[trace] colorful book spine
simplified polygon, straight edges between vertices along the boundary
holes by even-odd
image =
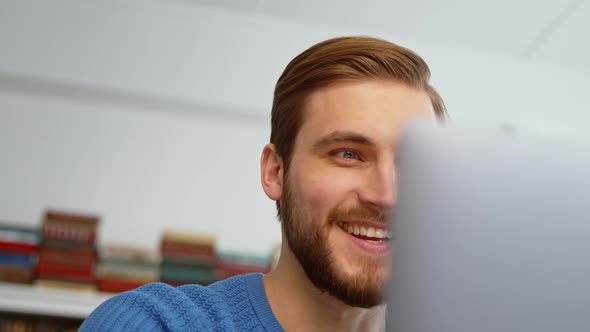
[[[97,239],[97,228],[100,221],[98,216],[50,210],[45,212],[40,231],[41,240],[39,252],[39,260],[37,270],[38,276],[41,281],[71,282],[75,285],[82,283],[95,288],[95,279],[94,270],[98,257],[95,243]]]
[[[129,246],[115,245],[111,244],[100,247],[100,260],[95,270],[97,281],[99,291],[115,293],[131,290],[146,284],[160,280],[160,258],[159,253],[144,248]]]
[[[161,280],[172,285],[179,285],[193,283],[207,285],[215,281],[215,272],[216,252],[215,248],[216,238],[209,234],[194,232],[167,230],[162,235],[160,247],[162,256],[161,273]]]

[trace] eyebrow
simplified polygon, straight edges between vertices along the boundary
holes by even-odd
[[[335,131],[322,137],[316,141],[313,145],[313,149],[316,150],[320,149],[325,146],[337,143],[347,142],[371,146],[375,146],[375,143],[365,136],[354,132],[348,131]]]

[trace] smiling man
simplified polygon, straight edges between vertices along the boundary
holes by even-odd
[[[323,331],[369,331],[383,329],[384,315],[381,294],[389,276],[389,257],[391,250],[389,218],[396,200],[395,150],[403,126],[412,119],[445,117],[443,101],[429,84],[429,70],[425,62],[413,52],[379,39],[354,37],[332,39],[314,46],[293,60],[278,81],[273,105],[271,143],[264,148],[261,164],[263,189],[271,199],[276,200],[283,231],[282,254],[276,268],[264,277],[264,284],[270,305],[276,317],[286,330]]]
[[[175,288],[162,284],[152,284],[117,296],[102,304],[83,324],[81,331],[111,330],[288,331],[380,331],[384,330],[385,314],[382,293],[389,278],[389,259],[392,249],[390,219],[396,200],[395,152],[403,128],[410,120],[444,118],[445,111],[442,99],[429,84],[430,72],[425,62],[412,51],[380,39],[364,37],[346,37],[327,40],[311,47],[291,61],[277,82],[273,101],[270,143],[265,146],[261,158],[261,182],[265,193],[276,202],[282,229],[283,240],[280,259],[276,267],[267,275],[255,274],[231,278],[206,287],[192,285]]]

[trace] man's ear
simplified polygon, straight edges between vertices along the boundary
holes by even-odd
[[[283,177],[283,171],[284,171],[282,158],[280,157],[274,144],[269,143],[264,147],[261,158],[261,181],[263,189],[269,198],[276,201],[280,200],[282,195]]]

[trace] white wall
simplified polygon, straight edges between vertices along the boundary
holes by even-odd
[[[414,49],[430,63],[434,82],[446,101],[454,122],[475,126],[514,125],[520,133],[564,139],[590,140],[588,126],[590,103],[585,90],[590,84],[590,76],[520,59],[417,41],[389,34],[346,27],[298,23],[236,11],[228,11],[182,1],[123,1],[105,0],[92,3],[69,0],[41,1],[4,1],[0,19],[0,218],[28,223],[38,222],[40,212],[45,205],[101,212],[103,218],[102,239],[156,246],[158,233],[166,226],[218,232],[221,247],[264,253],[280,240],[279,227],[274,220],[274,206],[260,189],[258,164],[261,148],[268,139],[270,105],[274,83],[289,60],[312,43],[330,37],[349,34],[367,34],[383,37]]]
[[[56,98],[0,93],[2,132],[0,142],[2,154],[0,201],[1,218],[17,220],[28,223],[39,222],[41,208],[52,207],[97,212],[102,215],[101,241],[135,244],[156,247],[161,231],[167,226],[180,229],[205,231],[218,235],[220,248],[268,253],[273,245],[280,242],[280,226],[274,219],[274,206],[259,187],[259,157],[263,146],[268,139],[268,130],[264,125],[235,123],[225,120],[199,118],[189,114],[154,112],[107,104],[93,104]]]

